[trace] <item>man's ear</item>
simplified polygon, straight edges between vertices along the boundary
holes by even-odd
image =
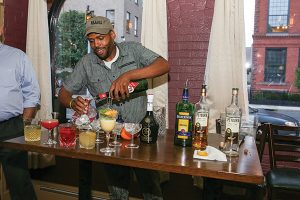
[[[114,39],[115,41],[116,35],[116,34],[112,29],[110,32],[110,37]]]

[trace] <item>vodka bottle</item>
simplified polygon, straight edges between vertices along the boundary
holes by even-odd
[[[226,107],[225,112],[226,116],[225,133],[225,144],[224,153],[230,156],[237,156],[238,154],[238,142],[239,132],[241,121],[241,110],[238,105],[238,88],[232,88],[232,98],[231,103],[230,105]]]
[[[194,126],[193,135],[193,145],[196,149],[205,150],[208,143],[207,142],[208,131],[209,113],[209,107],[206,101],[206,85],[202,85],[200,101],[195,104]]]

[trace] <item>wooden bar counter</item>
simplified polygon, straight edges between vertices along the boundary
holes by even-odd
[[[17,149],[56,155],[59,156],[94,161],[98,162],[156,170],[198,176],[249,183],[256,184],[264,184],[264,179],[258,155],[254,138],[246,136],[245,141],[241,146],[240,149],[239,157],[226,158],[229,160],[226,162],[200,160],[193,158],[194,149],[190,147],[185,148],[173,145],[174,130],[167,130],[167,136],[159,137],[156,144],[148,144],[140,143],[140,147],[137,149],[128,149],[123,146],[131,141],[120,141],[124,144],[117,148],[115,153],[106,155],[98,150],[106,145],[106,143],[98,144],[95,149],[89,150],[79,148],[78,143],[74,149],[68,149],[59,147],[59,144],[53,147],[42,144],[47,138],[47,134],[43,132],[41,142],[25,142],[24,137],[20,137],[4,141],[0,143],[0,146]],[[225,140],[220,134],[209,134],[209,145],[215,147],[219,146],[219,142]],[[139,143],[139,139],[135,139],[135,143]]]

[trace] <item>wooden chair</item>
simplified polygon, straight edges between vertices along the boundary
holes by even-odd
[[[258,126],[256,133],[256,141],[257,149],[260,161],[262,162],[262,159],[264,152],[265,147],[267,140],[268,137],[267,137],[269,130],[269,124],[260,124],[262,125]]]
[[[300,127],[279,126],[277,125],[267,124],[268,128],[268,142],[269,150],[270,166],[271,170],[267,173],[266,177],[268,190],[268,199],[299,199],[300,191],[300,137],[294,136],[287,136],[279,135],[277,131],[293,131],[298,132],[300,131]]]

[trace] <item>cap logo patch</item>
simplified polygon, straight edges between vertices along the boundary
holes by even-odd
[[[91,24],[103,24],[103,22],[101,21],[91,21]]]

